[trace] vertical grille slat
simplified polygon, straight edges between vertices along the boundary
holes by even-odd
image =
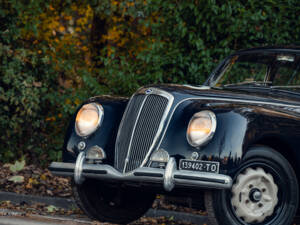
[[[118,149],[128,149],[135,122],[135,118],[137,117],[138,111],[144,99],[144,96],[140,95],[138,95],[131,101],[126,114],[123,120],[127,122],[126,123],[122,123],[122,127],[120,128],[122,133],[122,141],[116,143]],[[125,164],[125,160],[127,153],[127,151],[118,151],[118,152],[116,160],[116,168],[119,169],[124,168]]]
[[[133,96],[124,115],[123,121],[119,129],[119,134],[116,145],[116,153],[115,167],[121,172],[129,172],[141,166],[147,155],[154,143],[160,127],[164,115],[170,102],[168,98],[164,96],[156,94],[144,95],[146,94],[141,94]],[[128,162],[125,161],[127,157]]]
[[[132,145],[130,151],[130,155],[128,165],[126,169],[126,172],[130,171],[138,167],[141,163],[145,157],[151,145],[158,128],[160,121],[165,109],[164,105],[167,105],[167,100],[163,97],[154,95],[150,95],[147,99],[143,108],[140,115],[140,119],[139,119],[136,127],[136,131],[132,141]]]
[[[146,123],[147,123],[147,118],[149,118],[151,113],[150,111],[147,111],[147,108],[143,108],[145,109],[141,112],[141,119],[140,119],[138,124],[137,125],[137,130],[141,130],[141,132],[137,134],[133,140],[134,145],[133,143],[132,149],[135,150],[140,146],[141,149],[145,149],[150,147],[146,145],[149,145],[149,139],[146,138],[152,136],[151,131],[152,130],[147,129],[147,127],[143,130],[142,131],[141,126],[148,126]],[[142,155],[143,155],[144,151],[139,151],[137,152],[135,151],[131,156],[130,160],[137,160],[141,159]],[[145,137],[144,141],[139,144],[141,145],[139,146],[138,147],[139,142],[136,140],[138,140],[143,137]],[[148,101],[149,106],[152,103],[150,98]],[[129,169],[131,169],[130,167]]]

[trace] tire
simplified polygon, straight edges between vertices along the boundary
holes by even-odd
[[[287,225],[291,224],[297,211],[299,199],[299,194],[297,177],[293,169],[287,160],[278,152],[266,146],[253,146],[245,155],[241,165],[236,172],[232,175],[233,179],[233,185],[231,190],[227,190],[209,191],[205,193],[205,204],[209,219],[210,225],[247,225],[251,224],[264,225]]]
[[[101,222],[108,222],[112,223],[125,224],[136,220],[145,214],[148,209],[151,208],[153,202],[155,198],[155,194],[135,189],[122,189],[113,187],[109,187],[97,180],[87,179],[82,185],[76,185],[73,181],[73,192],[74,198],[79,208],[87,214],[91,219],[95,219]]]

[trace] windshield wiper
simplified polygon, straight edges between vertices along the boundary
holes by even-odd
[[[287,89],[300,88],[300,85],[291,85],[289,86],[271,86],[271,88],[278,89],[282,89],[280,88]]]
[[[300,90],[300,86],[266,86],[261,84],[269,84],[272,82],[247,82],[243,83],[242,81],[242,83],[232,84],[230,84],[222,86],[223,88],[230,87],[234,88],[235,89],[249,89],[253,88],[260,89],[269,90],[270,92],[277,93],[292,95],[296,95],[299,96],[300,94],[300,92],[291,91],[289,90],[285,90],[284,88],[288,89],[289,88],[299,88]],[[250,85],[251,86],[246,86],[246,85]]]
[[[242,82],[230,84],[223,85],[223,87],[241,86],[249,85],[260,86],[265,86],[272,83],[271,81],[244,81],[246,82]]]
[[[277,91],[277,92],[290,94],[294,95],[298,95],[299,97],[300,93],[298,92],[297,92],[290,90],[284,90],[287,89],[293,89],[291,88],[299,89],[300,87],[299,85],[294,85],[296,86],[271,86],[271,88],[273,91]]]

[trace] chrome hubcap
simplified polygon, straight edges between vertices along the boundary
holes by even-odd
[[[235,183],[232,187],[232,194],[231,203],[235,211],[236,216],[241,219],[248,223],[260,223],[264,221],[268,216],[272,215],[276,206],[278,202],[278,196],[277,198],[278,188],[271,174],[267,173],[261,168],[251,169],[253,168],[249,168],[245,170],[245,172],[240,174],[237,178]]]
[[[254,202],[259,202],[261,200],[262,196],[262,194],[260,190],[256,188],[254,188],[250,191],[249,198],[250,200]]]

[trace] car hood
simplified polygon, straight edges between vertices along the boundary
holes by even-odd
[[[160,84],[158,85],[150,85],[145,88],[157,88],[166,91],[170,93],[175,97],[182,99],[188,98],[207,97],[221,99],[219,98],[233,99],[237,100],[239,99],[244,101],[247,100],[251,101],[272,102],[282,104],[289,104],[293,105],[300,106],[300,92],[295,92],[269,88],[261,87],[253,87],[247,88],[243,87],[237,88],[213,88],[206,86],[193,86],[189,85],[167,84]]]

